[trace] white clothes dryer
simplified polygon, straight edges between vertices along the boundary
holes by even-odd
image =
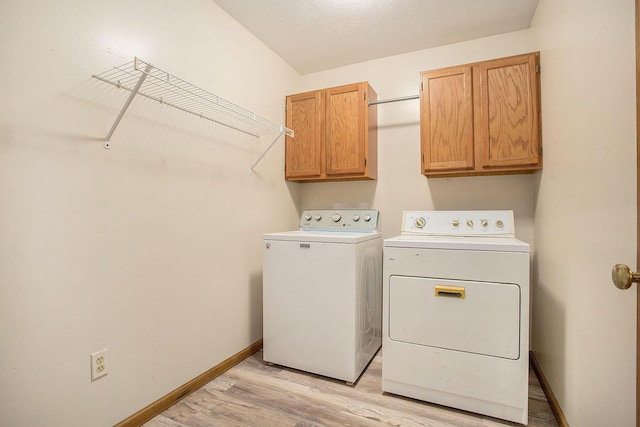
[[[263,283],[263,359],[268,362],[354,383],[381,346],[382,308],[382,241],[378,226],[379,213],[375,210],[308,210],[303,212],[299,230],[264,234]]]
[[[483,414],[524,424],[528,423],[529,313],[529,299],[530,249],[528,244],[516,239],[512,211],[429,211],[423,212],[403,212],[402,235],[384,240],[383,291],[383,331],[382,386],[383,391]]]

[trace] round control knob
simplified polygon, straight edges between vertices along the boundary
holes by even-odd
[[[473,228],[473,220],[469,219],[466,222],[467,227],[472,228]]]
[[[497,220],[496,222],[496,226],[499,228],[503,228],[504,224],[502,220]]]
[[[426,224],[426,220],[422,217],[418,217],[420,218],[415,219],[414,223],[416,227],[422,229]]]
[[[482,219],[484,220],[481,220],[481,224],[483,228],[484,227],[486,228],[488,225],[488,221],[486,219]]]
[[[363,217],[364,221],[369,222],[371,220],[371,216],[367,214]]]
[[[305,213],[304,218],[306,221],[310,221],[312,217],[310,214],[306,214]]]
[[[333,222],[337,222],[340,221],[341,217],[341,215],[337,213],[335,214],[333,214],[331,218]]]
[[[352,218],[354,222],[358,222],[360,220],[360,216],[358,214],[354,214]]]
[[[314,218],[316,221],[320,221],[322,218],[322,216],[320,214],[316,214],[315,216],[314,214]]]
[[[459,220],[455,219],[452,222],[453,227],[458,227],[459,225]]]

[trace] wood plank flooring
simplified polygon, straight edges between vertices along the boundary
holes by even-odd
[[[447,426],[470,427],[513,426],[517,424],[450,408],[385,393],[381,391],[381,351],[376,355],[355,386],[349,386],[342,382],[291,369],[265,364],[262,359],[261,350],[239,364],[146,423],[144,427],[277,426],[308,427],[333,426],[418,426],[441,427]],[[529,426],[558,426],[550,407],[534,373],[530,370],[529,395]]]

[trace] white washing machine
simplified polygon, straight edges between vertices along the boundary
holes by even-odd
[[[381,346],[382,308],[382,241],[378,226],[379,213],[375,210],[308,210],[303,212],[299,230],[264,234],[263,285],[263,359],[268,362],[354,383]]]
[[[526,424],[528,420],[529,302],[530,246],[516,238],[512,211],[434,211],[430,212],[404,212],[401,235],[384,240],[383,293],[383,331],[382,386],[383,391]]]

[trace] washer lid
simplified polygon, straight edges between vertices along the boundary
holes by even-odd
[[[491,251],[508,252],[523,252],[530,253],[530,244],[511,237],[476,237],[454,236],[431,236],[409,235],[401,235],[384,240],[384,247],[409,248],[436,249],[461,250]]]
[[[264,234],[264,240],[292,241],[301,242],[317,242],[334,243],[353,244],[375,239],[381,239],[381,234],[379,231],[371,232],[343,232],[321,231],[310,231],[296,230],[294,231],[270,233]]]

